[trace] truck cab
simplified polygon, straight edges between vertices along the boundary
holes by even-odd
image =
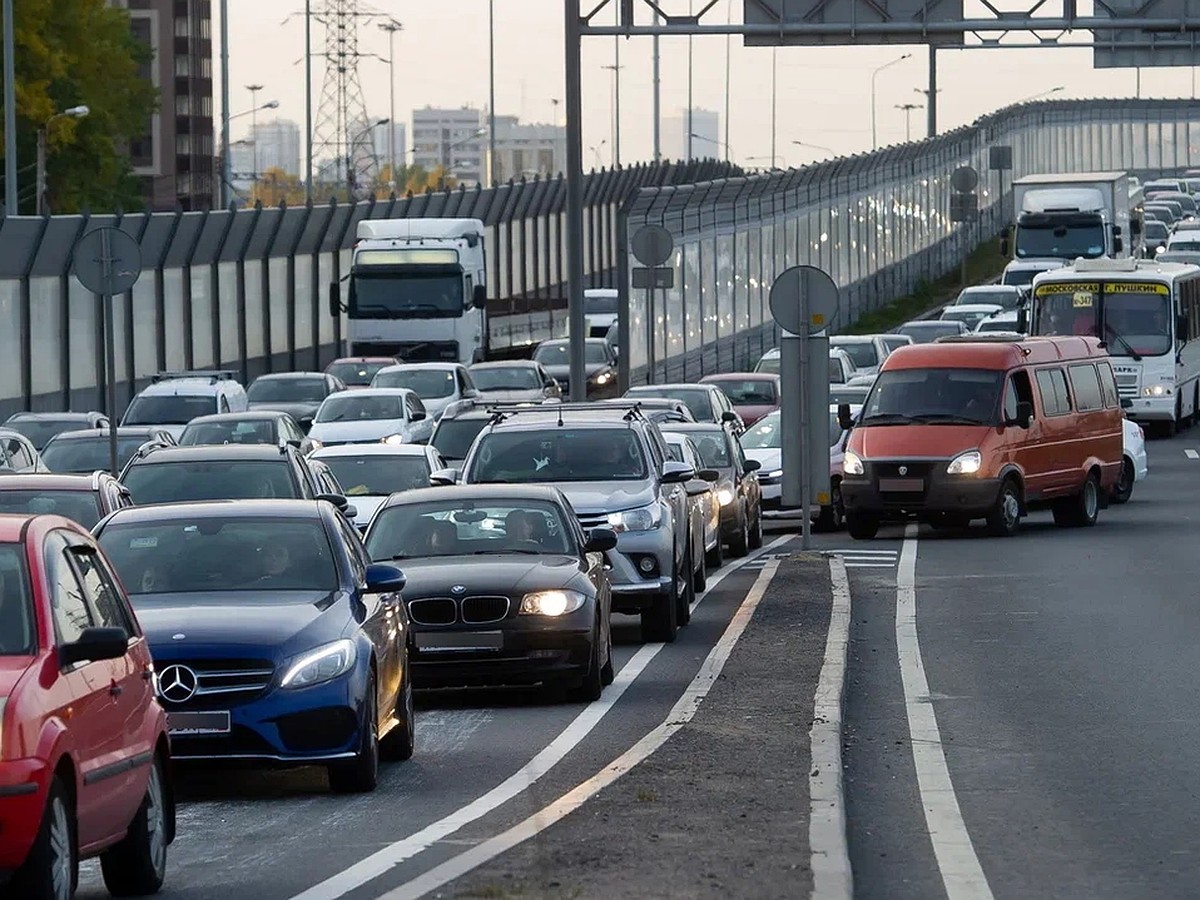
[[[1052,258],[1069,261],[1079,258],[1128,257],[1133,249],[1125,237],[1131,226],[1131,213],[1134,203],[1126,172],[1100,172],[1032,175],[1015,180],[1013,186],[1017,217],[1013,246],[1014,259]]]
[[[408,362],[447,361],[468,364],[485,359],[487,352],[485,225],[480,219],[369,219],[358,223],[344,305],[338,281],[330,286],[330,315],[347,314],[348,354],[358,356],[393,356]]]

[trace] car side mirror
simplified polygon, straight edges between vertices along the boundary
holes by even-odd
[[[853,427],[854,421],[851,414],[850,405],[846,403],[840,403],[837,409],[838,419],[838,423],[843,431],[848,431]]]
[[[341,512],[346,513],[349,507],[349,500],[344,496],[339,494],[329,493],[319,493],[315,499],[329,502],[335,506]]]
[[[328,301],[329,313],[331,317],[336,318],[341,315],[342,309],[340,295],[340,284],[336,281],[330,283]]]
[[[1125,410],[1132,409],[1134,405],[1132,399],[1125,397],[1127,398],[1121,398],[1120,402],[1121,408]]]
[[[711,469],[701,469],[696,472],[696,478],[711,484],[720,481],[720,474],[717,470]]]
[[[686,464],[672,461],[668,461],[663,465],[662,476],[662,482],[665,484],[681,484],[690,481],[696,477],[696,471],[693,467]]]
[[[419,410],[413,410],[410,415],[410,422],[416,422],[425,420],[427,417],[427,412]]]
[[[1027,334],[1029,329],[1029,314],[1026,306],[1022,305],[1018,310],[1017,323],[1017,331],[1022,334]]]
[[[736,412],[727,410],[722,413],[721,417],[721,421],[725,423],[734,423],[738,421],[738,417]]]
[[[761,460],[753,459],[746,459],[744,466],[744,474],[748,475],[758,471],[762,468]]]
[[[96,662],[122,658],[128,650],[129,634],[122,628],[100,627],[90,627],[83,630],[79,638],[74,642],[60,646],[58,652],[60,668],[64,668],[82,662]]]
[[[454,485],[458,482],[460,475],[460,471],[452,468],[445,469],[434,471],[429,476],[431,484],[435,486],[447,486]]]
[[[314,416],[308,415],[300,418],[297,424],[307,433],[314,423]]]
[[[686,490],[689,497],[700,496],[711,491],[711,484],[705,480],[697,478],[687,483]]]
[[[617,546],[618,540],[617,534],[610,528],[594,528],[589,531],[585,547],[586,552],[604,553],[612,550]]]
[[[1119,237],[1114,237],[1113,241],[1114,253],[1121,253],[1123,250],[1123,239]],[[1119,227],[1114,231],[1119,232]]]
[[[366,569],[365,585],[367,593],[376,594],[402,592],[405,588],[407,583],[405,574],[396,566],[384,563],[372,563]]]
[[[472,305],[477,309],[485,309],[487,301],[487,290],[485,285],[475,285],[473,289],[472,298]]]
[[[1005,424],[1024,429],[1028,429],[1033,419],[1034,412],[1032,403],[1025,401],[1017,403],[1017,413],[1015,418]]]

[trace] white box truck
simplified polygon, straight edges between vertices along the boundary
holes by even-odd
[[[1013,181],[1016,226],[1012,241],[1013,258],[1018,260],[1053,259],[1072,261],[1078,258],[1128,257],[1137,249],[1129,238],[1132,200],[1128,175],[1124,172],[1097,172],[1093,173],[1043,174],[1026,176]]]

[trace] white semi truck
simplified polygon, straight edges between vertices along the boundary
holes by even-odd
[[[1013,258],[1018,260],[1049,259],[1072,261],[1078,258],[1129,257],[1137,248],[1135,242],[1127,237],[1131,234],[1131,208],[1136,205],[1127,172],[1097,172],[1093,173],[1043,174],[1026,176],[1013,181],[1014,203],[1017,219],[1012,243]]]
[[[510,308],[489,314],[486,278],[486,227],[479,219],[412,218],[365,220],[358,223],[344,304],[340,283],[330,285],[330,315],[347,314],[344,351],[353,356],[396,356],[407,361],[458,361],[466,365],[496,356],[513,355],[541,341],[565,335],[567,309],[542,302],[543,309],[515,312]]]

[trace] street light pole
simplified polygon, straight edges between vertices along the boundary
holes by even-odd
[[[584,356],[586,344],[586,324],[583,293],[584,263],[583,228],[584,224],[581,71],[582,24],[578,0],[565,0],[565,75],[567,176],[566,181],[566,214],[564,224],[567,240],[567,275],[570,401],[586,400],[586,372]]]
[[[496,110],[495,32],[494,11],[494,0],[489,0],[489,116],[488,139],[488,187],[495,185],[497,177],[495,161],[496,151]]]
[[[402,25],[392,19],[378,26],[388,33],[389,51],[388,61],[389,71],[390,101],[390,120],[387,145],[393,192],[400,181],[397,170],[395,146],[395,123],[396,119],[395,100],[394,53],[394,37],[396,32],[402,30]]]
[[[230,99],[228,0],[220,0],[220,16],[221,20],[220,37],[221,107],[221,139],[222,171],[218,194],[223,208],[230,203],[229,188],[231,182],[230,141]]]
[[[878,74],[884,70],[896,64],[911,57],[912,53],[906,53],[898,58],[890,61],[878,67],[872,72],[871,79],[871,117],[872,149],[878,149],[876,117],[876,86]]]
[[[731,81],[731,34],[727,34],[725,52],[725,84],[724,107],[724,143],[726,151],[726,162],[729,163],[732,152],[730,148]],[[732,0],[727,0],[727,24],[732,24]]]
[[[623,67],[619,64],[619,48],[615,55],[616,62],[612,65],[603,66],[604,69],[613,71],[614,81],[613,116],[611,129],[612,135],[612,164],[614,168],[620,165],[620,144],[621,140],[620,119],[620,71]],[[619,36],[615,40],[620,41]]]
[[[311,0],[305,0],[305,93],[306,97],[305,108],[306,131],[305,136],[305,176],[306,202],[311,203],[314,195],[313,186],[313,102],[312,65]],[[228,139],[228,131],[226,127],[226,139]]]
[[[687,40],[687,105],[686,128],[688,136],[686,141],[687,157],[688,161],[693,160],[693,146],[691,134],[694,130],[693,115],[693,47],[694,37],[689,34]],[[689,0],[689,16],[694,16],[693,0]]]
[[[776,168],[777,146],[777,48],[772,47],[771,110],[771,160],[772,168]]]
[[[48,128],[51,123],[60,118],[82,118],[87,116],[91,110],[85,105],[80,105],[51,116],[37,131],[37,138],[36,173],[35,180],[36,194],[35,209],[38,216],[44,215],[46,207],[47,179],[47,156]]]
[[[3,0],[3,81],[5,152],[5,215],[16,217],[18,210],[17,153],[15,82],[15,48],[13,0]]]
[[[904,111],[905,115],[905,136],[906,143],[911,141],[911,112],[916,109],[922,109],[923,105],[919,104],[907,103],[905,104],[897,104],[894,108]]]
[[[257,114],[258,107],[257,102],[257,93],[263,89],[263,85],[259,84],[246,85],[246,89],[251,93],[252,101],[252,120],[251,131],[253,147],[252,152],[253,156],[252,179],[254,189],[256,189],[258,180],[258,164],[259,160],[258,153]]]
[[[661,94],[660,49],[659,36],[656,32],[652,40],[652,76],[653,88],[652,92],[653,146],[653,159],[655,163],[660,163],[662,158],[661,147]],[[660,18],[656,6],[653,21],[656,26],[660,24]]]

